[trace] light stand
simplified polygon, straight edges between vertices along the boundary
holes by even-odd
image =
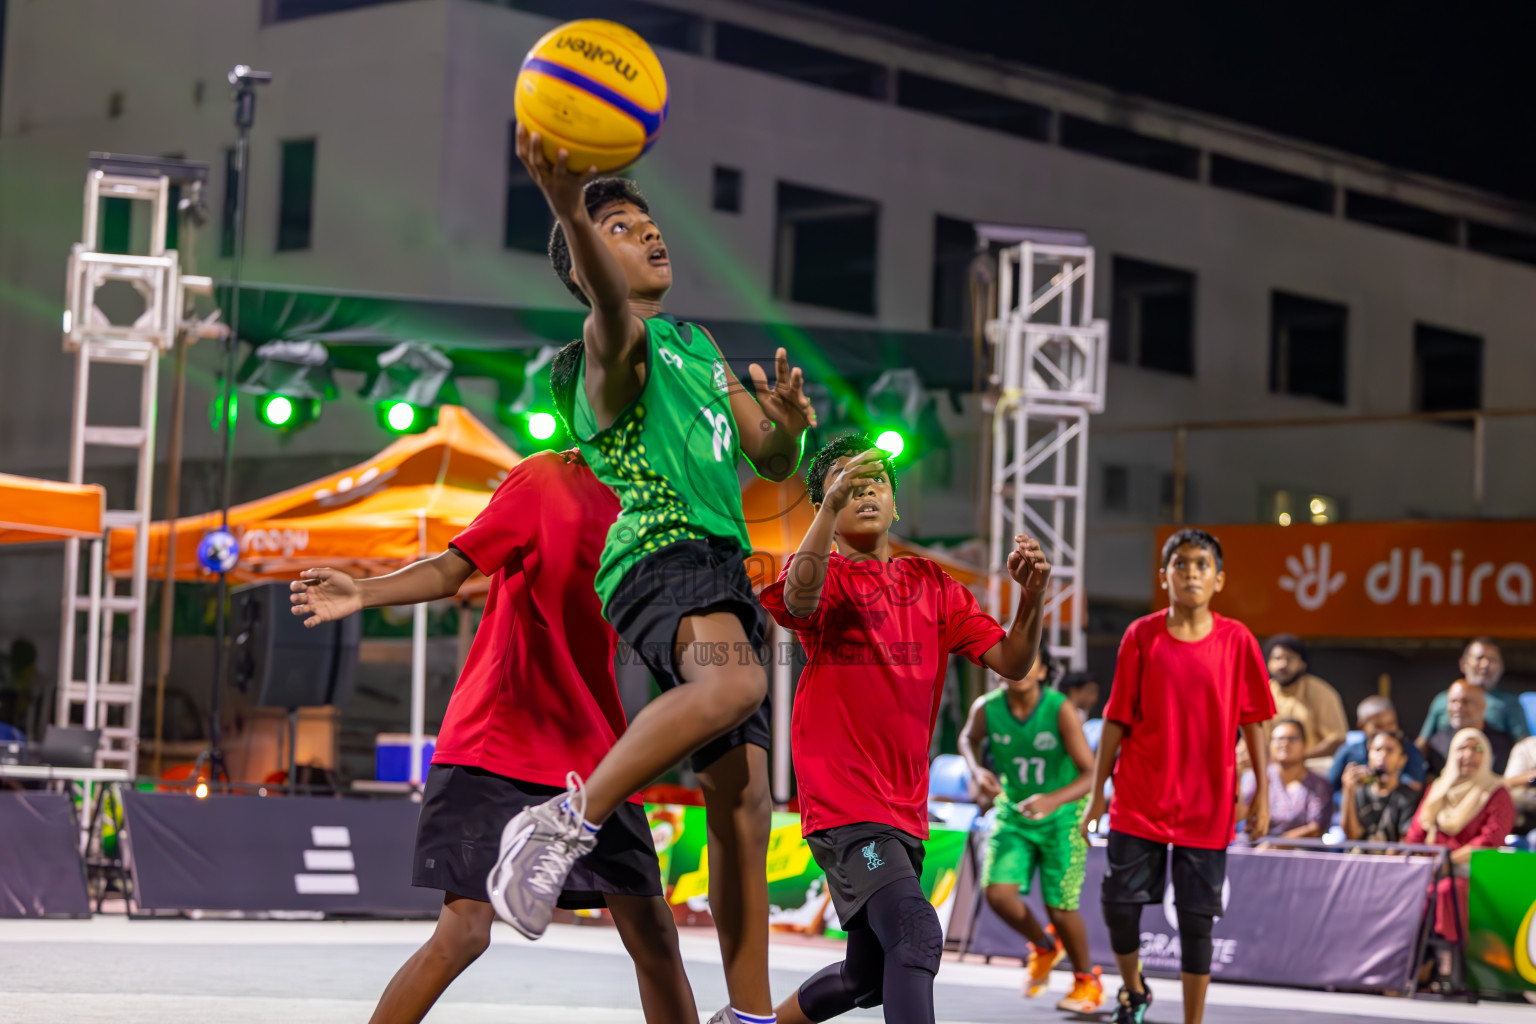
[[[256,71],[245,65],[237,65],[227,76],[235,91],[235,124],[238,132],[235,159],[236,194],[233,215],[234,219],[233,262],[230,290],[230,330],[225,340],[225,362],[221,385],[220,407],[223,431],[223,446],[221,472],[221,529],[228,531],[232,489],[235,418],[234,412],[236,360],[239,344],[240,296],[247,213],[249,150],[250,131],[254,123],[257,85],[271,83],[271,72]],[[227,572],[220,572],[217,587],[215,622],[215,650],[210,708],[209,748],[198,756],[192,778],[198,781],[206,768],[208,780],[229,781],[221,745],[221,699],[225,673],[226,607],[228,596]]]

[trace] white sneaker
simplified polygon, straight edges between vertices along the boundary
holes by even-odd
[[[585,793],[582,779],[573,771],[567,775],[567,792],[542,804],[526,808],[510,820],[503,830],[498,858],[487,879],[488,896],[496,914],[528,939],[538,939],[546,930],[565,881],[575,861],[596,847],[597,836],[585,826]]]

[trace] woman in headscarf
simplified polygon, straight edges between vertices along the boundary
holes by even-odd
[[[1436,884],[1436,933],[1450,941],[1460,941],[1467,929],[1467,865],[1476,849],[1500,848],[1514,823],[1515,807],[1502,778],[1492,771],[1491,743],[1479,729],[1463,728],[1453,737],[1445,770],[1429,788],[1404,839],[1406,843],[1436,845],[1450,849],[1454,877],[1441,879]]]

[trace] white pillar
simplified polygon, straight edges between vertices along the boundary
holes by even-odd
[[[791,758],[790,731],[793,683],[790,632],[770,618],[770,634],[772,697],[772,799],[781,805],[789,800],[791,780]]]
[[[424,715],[426,676],[427,618],[427,604],[418,602],[413,608],[413,635],[411,685],[409,781],[417,786],[422,782],[420,764],[424,741]]]

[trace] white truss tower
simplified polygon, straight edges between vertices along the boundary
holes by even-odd
[[[167,218],[177,215],[170,207],[170,179],[165,176],[138,176],[92,167],[85,186],[83,241],[73,246],[68,265],[63,344],[76,360],[69,481],[86,482],[90,448],[124,448],[134,453],[135,481],[131,508],[107,510],[104,526],[135,528],[132,568],[125,593],[103,567],[103,540],[91,541],[86,589],[81,591],[81,541],[67,541],[57,716],[60,726],[77,722],[102,731],[96,766],[136,770],[144,662],[148,553],[157,405],[157,380],[160,355],[173,346],[183,306],[183,289],[177,252],[165,250]],[[103,362],[136,366],[140,372],[137,422],[124,426],[101,426],[88,423],[93,367]],[[108,254],[98,250],[98,210],[104,197],[150,202],[149,255]],[[125,282],[143,297],[145,311],[132,324],[113,324],[96,303],[97,290],[112,282]],[[113,655],[115,618],[127,617],[127,645],[119,676]],[[75,656],[82,615],[85,643],[83,666]]]
[[[1086,612],[1085,561],[1089,415],[1103,410],[1107,323],[1093,318],[1093,247],[1038,240],[1015,230],[1012,245],[1000,251],[998,280],[998,318],[987,325],[993,349],[993,379],[998,389],[992,436],[989,603],[993,615],[1008,622],[1018,592],[1007,576],[1006,562],[1015,533],[1037,538],[1053,565],[1042,638],[1051,653],[1077,669],[1086,661],[1084,630]]]

